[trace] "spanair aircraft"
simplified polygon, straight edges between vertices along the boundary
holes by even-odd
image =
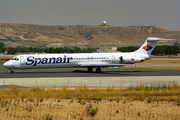
[[[82,67],[87,68],[88,73],[89,72],[93,72],[93,68],[97,68],[96,72],[100,73],[101,71],[101,67],[106,67],[123,66],[127,66],[127,65],[141,62],[145,60],[153,58],[153,54],[152,56],[151,54],[156,45],[158,41],[163,40],[176,40],[174,39],[168,39],[158,38],[148,37],[142,46],[137,50],[133,52],[119,53],[96,53],[76,54],[37,54],[19,55],[14,57],[10,60],[3,64],[4,68],[10,69],[11,73],[14,73],[14,69],[28,69],[47,68],[65,68]]]

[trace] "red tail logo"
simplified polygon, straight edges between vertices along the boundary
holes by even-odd
[[[149,45],[147,45],[142,48],[143,49],[147,51],[152,50],[150,49],[154,48]]]

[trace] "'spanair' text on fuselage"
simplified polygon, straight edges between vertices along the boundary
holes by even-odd
[[[66,57],[66,55],[63,56],[65,57],[55,57],[45,58],[47,57],[41,58],[36,58],[33,56],[29,56],[27,59],[26,65],[30,65],[37,66],[39,64],[48,64],[55,63],[53,64],[65,63],[69,63],[71,59],[74,59],[71,57]]]

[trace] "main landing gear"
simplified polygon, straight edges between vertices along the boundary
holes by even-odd
[[[96,71],[97,73],[101,73],[101,69],[99,68],[97,68]]]
[[[92,68],[88,68],[87,71],[89,72],[93,72],[93,69]]]
[[[97,73],[101,73],[101,70],[99,66],[96,70]],[[88,68],[87,71],[89,72],[93,72],[93,69],[92,68]]]
[[[14,73],[14,70],[12,69],[10,69],[11,73]]]

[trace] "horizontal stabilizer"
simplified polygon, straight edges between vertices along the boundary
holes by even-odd
[[[152,37],[148,37],[147,40],[148,41],[158,41],[162,40],[173,41],[177,39],[171,39],[159,38]]]

